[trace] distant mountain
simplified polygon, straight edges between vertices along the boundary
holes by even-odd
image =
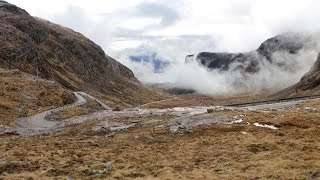
[[[160,59],[157,55],[157,53],[153,53],[149,55],[133,55],[129,57],[132,61],[137,62],[151,63],[153,66],[155,74],[156,73],[161,72],[167,67],[170,65],[170,62],[165,60]]]
[[[36,75],[37,74],[43,78],[54,80],[58,82],[68,89],[86,91],[102,98],[112,105],[129,106],[137,105],[140,101],[144,103],[161,98],[163,96],[149,88],[145,87],[139,82],[130,69],[105,54],[102,48],[81,34],[70,29],[39,18],[31,17],[25,10],[4,1],[0,1],[0,67],[8,69],[18,69],[23,72]]]
[[[179,84],[175,83],[146,83],[146,85],[147,85],[153,88],[153,89],[157,89],[164,92],[169,94],[176,95],[189,94],[196,93],[196,91],[194,89],[190,88],[186,88]]]
[[[201,52],[198,54],[188,55],[185,60],[186,63],[197,61],[201,65],[211,70],[226,71],[240,71],[244,73],[254,73],[260,71],[262,59],[270,63],[280,67],[286,68],[283,62],[278,62],[273,56],[276,52],[283,53],[292,54],[296,54],[302,49],[312,45],[310,44],[314,43],[311,35],[302,33],[285,33],[269,39],[263,42],[257,50],[249,52],[241,53],[221,53]]]

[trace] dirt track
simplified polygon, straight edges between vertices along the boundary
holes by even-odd
[[[79,106],[88,102],[87,101],[84,97],[87,97],[95,100],[103,107],[109,111],[112,109],[101,101],[86,93],[82,92],[74,92],[75,97],[76,96],[77,100],[72,104],[60,107],[39,113],[29,117],[23,118],[18,119],[16,122],[16,126],[15,130],[16,130],[18,134],[26,136],[29,135],[39,134],[49,132],[54,130],[61,126],[61,123],[56,121],[48,121],[46,117],[53,113],[64,110],[65,109],[71,107]]]
[[[173,129],[181,128],[184,123],[183,128],[196,125],[202,124],[223,123],[231,123],[237,119],[217,117],[213,119],[206,120],[202,120],[201,123],[197,120],[190,119],[191,115],[203,114],[207,112],[207,109],[213,109],[218,110],[222,108],[223,109],[250,111],[265,109],[276,109],[296,106],[296,105],[309,99],[309,98],[302,99],[302,98],[295,99],[291,99],[287,101],[277,102],[279,101],[262,102],[256,103],[258,102],[249,103],[239,106],[239,105],[224,107],[219,106],[199,107],[181,107],[166,109],[143,109],[137,108],[128,110],[118,111],[111,111],[110,107],[94,97],[83,92],[74,92],[75,96],[77,97],[77,101],[70,105],[65,106],[50,110],[34,115],[30,117],[18,119],[16,123],[17,127],[14,129],[17,133],[23,136],[27,136],[46,133],[63,129],[65,126],[82,123],[91,119],[98,119],[120,117],[133,117],[137,116],[154,114],[155,115],[171,115],[179,117],[173,120],[177,125],[173,125],[174,123],[170,125]],[[61,111],[68,107],[72,107],[81,105],[86,103],[87,101],[84,97],[93,99],[107,110],[97,112],[90,114],[79,116],[72,117],[68,119],[61,121],[50,121],[46,119],[46,116],[55,112]]]

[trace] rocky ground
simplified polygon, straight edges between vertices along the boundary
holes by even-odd
[[[127,179],[131,178],[142,179],[277,179],[316,179],[320,172],[319,143],[320,139],[320,100],[301,103],[275,109],[271,107],[264,109],[258,108],[254,109],[246,108],[235,109],[222,107],[214,109],[212,113],[196,114],[188,114],[182,119],[173,114],[162,114],[152,113],[130,116],[122,116],[93,119],[77,125],[70,125],[62,131],[39,136],[25,137],[10,135],[0,136],[0,169],[0,179],[20,179],[24,178],[35,179]]]

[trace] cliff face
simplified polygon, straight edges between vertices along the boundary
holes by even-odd
[[[25,10],[1,0],[0,3],[0,67],[12,69],[15,68],[27,73],[34,74],[38,73],[43,78],[55,80],[62,84],[63,86],[73,90],[79,90],[93,92],[103,97],[111,103],[123,105],[134,105],[142,98],[142,102],[147,102],[161,97],[159,94],[141,85],[135,77],[131,70],[126,67],[112,58],[106,55],[100,47],[85,37],[81,34],[70,29],[41,19],[30,16]],[[144,97],[137,97],[137,94],[145,94]]]
[[[197,55],[188,55],[186,58],[186,63],[192,61],[192,59],[197,61],[200,64],[210,70],[217,70],[222,71],[233,70],[237,70],[241,71],[245,73],[254,73],[259,71],[261,67],[260,64],[263,59],[270,63],[274,63],[276,65],[280,66],[284,65],[274,60],[273,54],[278,52],[290,54],[296,54],[308,44],[311,40],[311,36],[305,34],[299,33],[286,33],[274,37],[267,40],[263,42],[257,50],[249,52],[243,53],[218,53],[202,52]]]

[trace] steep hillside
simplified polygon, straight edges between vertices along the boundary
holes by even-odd
[[[288,68],[286,64],[287,62],[277,59],[277,53],[281,53],[282,56],[298,54],[300,50],[307,49],[311,47],[315,49],[316,41],[311,34],[299,33],[285,33],[269,39],[263,42],[257,50],[249,52],[243,53],[218,53],[202,52],[196,55],[188,55],[186,58],[186,63],[196,61],[203,66],[211,70],[216,69],[220,71],[240,71],[244,73],[254,73],[260,71],[261,67],[263,63],[268,63],[273,64],[281,68],[286,69]]]
[[[86,91],[100,97],[113,106],[134,106],[140,103],[145,103],[155,100],[162,99],[161,95],[150,89],[143,86],[135,77],[131,70],[105,54],[101,48],[93,42],[85,37],[81,34],[70,29],[41,19],[30,16],[25,10],[4,1],[0,1],[0,67],[10,69],[18,69],[26,73],[35,74],[39,73],[40,76],[47,79],[56,80],[64,86],[72,90],[77,90]]]
[[[292,97],[299,96],[318,95],[320,95],[320,52],[317,59],[317,60],[311,68],[310,71],[305,74],[298,83],[288,88],[287,88],[272,96],[274,98]]]

